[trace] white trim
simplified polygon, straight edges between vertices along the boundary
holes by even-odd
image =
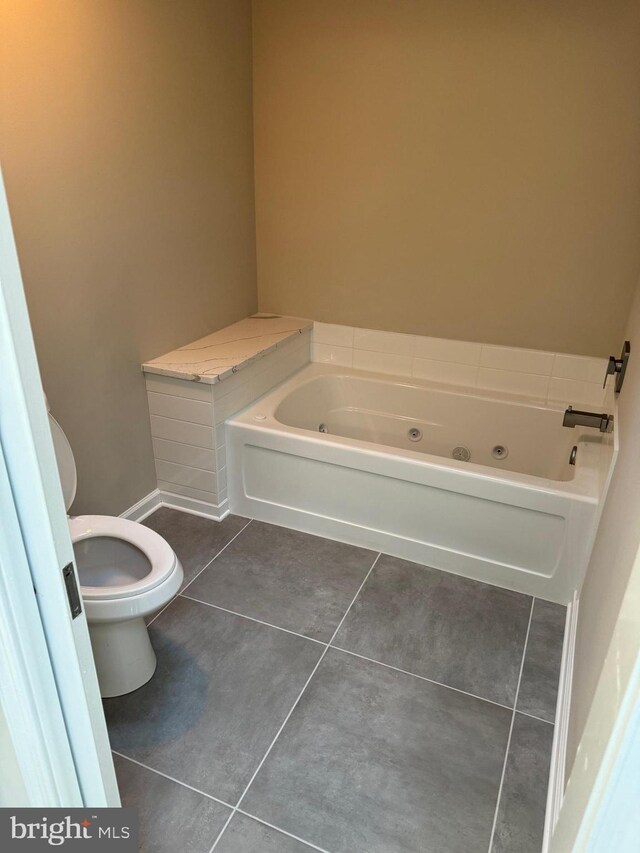
[[[633,765],[634,735],[640,728],[636,721],[640,718],[640,622],[637,603],[640,598],[640,548],[636,555],[595,692],[565,790],[561,811],[550,842],[550,850],[560,853],[571,850],[593,853],[614,850],[618,853],[629,850],[628,833],[633,837],[632,851],[637,849],[637,835],[633,839],[640,779],[637,766]],[[624,818],[621,826],[615,828],[615,821],[621,819],[622,814]]]
[[[159,507],[163,504],[162,503],[159,490],[157,488],[120,514],[120,517],[131,521],[140,522],[145,519]]]
[[[230,512],[227,498],[219,504],[209,503],[162,490],[155,489],[126,510],[121,513],[119,517],[136,522],[142,522],[158,508],[164,506],[188,513],[218,521],[224,520]]]
[[[160,489],[159,493],[161,505],[176,509],[185,512],[218,521],[224,520],[230,512],[227,498],[219,504],[209,503],[169,492]]]
[[[53,444],[6,197],[0,175],[0,361],[3,370],[0,385],[0,435],[4,462],[2,508],[3,523],[0,535],[5,550],[0,568],[5,608],[9,604],[14,617],[11,628],[24,633],[12,637],[14,656],[4,666],[25,667],[13,683],[20,689],[19,680],[33,684],[32,696],[43,698],[48,690],[49,698],[33,711],[41,718],[41,731],[49,733],[47,748],[57,759],[48,764],[46,755],[40,755],[43,776],[56,784],[57,792],[36,794],[32,805],[118,807],[120,802],[84,608],[72,618],[62,568],[75,562]],[[26,696],[4,692],[1,698],[11,740],[22,751],[26,742],[18,711]],[[39,631],[48,654],[48,666],[40,657],[41,671],[30,669],[30,657],[15,658],[19,643],[24,651],[34,645]],[[8,559],[9,516],[4,506],[15,516],[12,557]],[[29,622],[19,618],[31,603]],[[9,677],[0,673],[4,687],[9,685]],[[34,739],[34,754],[39,744]],[[19,582],[11,575],[18,572]]]
[[[576,590],[571,603],[567,607],[565,631],[561,664],[551,760],[542,853],[547,853],[553,831],[557,822],[563,800],[565,787],[566,761],[570,714],[570,709],[579,606],[579,598]]]
[[[614,850],[618,853],[636,853],[640,834],[640,819],[637,806],[640,787],[640,657],[636,657],[635,664],[629,678],[629,682],[616,719],[576,843],[576,849],[585,850],[591,853]]]
[[[46,639],[38,610],[36,597],[22,538],[4,459],[3,450],[0,444],[0,586],[0,713],[4,718],[9,740],[16,758],[16,778],[7,779],[8,769],[0,768],[0,783],[11,784],[12,806],[82,805],[82,800],[47,648]]]

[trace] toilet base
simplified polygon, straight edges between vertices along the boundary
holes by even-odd
[[[150,641],[144,618],[139,617],[126,621],[89,623],[89,630],[101,695],[104,698],[120,696],[131,692],[142,686],[153,676],[158,662]]]

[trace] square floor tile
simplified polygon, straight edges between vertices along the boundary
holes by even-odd
[[[208,853],[231,812],[227,807],[114,754],[114,763],[123,807],[137,807],[140,821],[139,850],[151,853],[174,853],[178,850],[188,853]]]
[[[513,707],[532,601],[531,597],[384,555],[379,560],[336,637],[334,645],[506,705]]]
[[[236,813],[216,846],[215,853],[312,853],[313,849],[305,844],[242,814]]]
[[[566,618],[566,607],[536,598],[534,606],[518,699],[518,710],[541,718],[554,723],[555,715]]]
[[[504,781],[491,853],[540,853],[542,847],[553,732],[553,725],[516,713],[505,773]]]
[[[160,534],[171,546],[181,561],[184,571],[183,588],[247,523],[247,519],[231,515],[219,522],[166,507],[161,507],[144,520],[143,524]]]
[[[157,672],[148,683],[133,693],[104,701],[112,748],[230,804],[235,804],[319,658],[322,648],[319,644],[184,598],[178,598],[151,624],[150,635],[158,660]]]
[[[277,526],[254,521],[187,590],[187,595],[323,641],[328,642],[375,559],[375,552]]]
[[[510,712],[501,707],[330,648],[245,797],[242,808],[260,818],[333,853],[410,853],[487,853],[511,717]]]

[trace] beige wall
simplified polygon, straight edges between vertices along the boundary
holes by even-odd
[[[571,706],[567,774],[571,771],[576,750],[581,737],[620,607],[640,544],[640,450],[638,444],[640,433],[640,285],[632,307],[626,332],[632,348],[624,386],[619,398],[618,424],[620,449],[614,473],[598,530],[594,548],[580,598]]]
[[[367,327],[603,356],[617,349],[640,264],[640,5],[634,0],[564,0],[552,3],[527,0],[254,0],[254,103],[258,272],[260,309]]]
[[[72,443],[79,470],[79,487],[74,512],[119,513],[156,487],[141,362],[245,316],[256,309],[253,199],[250,0],[134,0],[2,0],[0,27],[2,34],[2,160],[14,228],[44,385],[55,413]]]
[[[262,309],[364,326],[604,355],[617,348],[640,255],[640,103],[635,86],[640,70],[638,3],[566,0],[562,3],[399,0],[254,0],[258,242]],[[80,485],[74,511],[118,513],[151,490],[155,482],[140,362],[238,319],[255,309],[250,0],[58,0],[0,0],[2,41],[1,154],[45,389],[77,455]]]

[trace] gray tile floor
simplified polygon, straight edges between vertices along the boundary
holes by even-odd
[[[104,701],[123,803],[140,808],[143,850],[155,853],[304,853],[311,850],[345,853],[540,853],[565,612],[563,607],[358,548],[232,516],[220,524],[164,508],[146,520],[171,543],[185,565],[185,582],[180,595],[149,623],[159,663],[154,678],[136,693]]]

